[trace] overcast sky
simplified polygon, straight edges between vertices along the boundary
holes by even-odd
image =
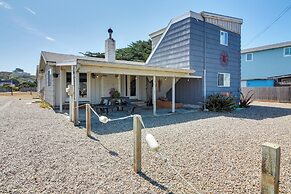
[[[77,54],[81,51],[97,51],[104,52],[104,40],[108,37],[107,30],[110,26],[114,31],[113,36],[117,43],[118,48],[124,47],[134,41],[141,40],[145,40],[149,38],[148,34],[154,31],[164,27],[168,24],[171,18],[181,15],[190,10],[196,12],[207,11],[241,18],[245,21],[242,27],[242,49],[257,34],[276,19],[281,12],[291,3],[287,0],[256,0],[246,0],[242,1],[236,0],[183,0],[148,0],[144,1],[132,0],[82,0],[43,0],[39,1],[33,0],[0,0],[0,71],[6,70],[10,71],[18,67],[22,68],[26,71],[35,74],[36,65],[39,63],[40,51],[47,51],[71,54]],[[291,15],[291,11],[289,11],[267,31],[246,47],[253,47],[268,44],[282,42],[291,40],[291,23],[289,19]]]

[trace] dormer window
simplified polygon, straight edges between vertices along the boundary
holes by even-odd
[[[223,45],[228,46],[228,32],[222,31],[220,31],[220,44]]]
[[[284,55],[285,57],[290,56],[291,56],[291,47],[287,47],[285,48],[284,49]]]

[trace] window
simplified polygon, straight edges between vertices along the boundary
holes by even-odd
[[[222,31],[220,31],[220,44],[223,45],[228,46],[228,32]]]
[[[218,73],[217,81],[218,85],[218,87],[230,87],[230,74],[228,73]]]
[[[246,56],[246,61],[253,61],[253,53],[247,53]]]
[[[288,48],[284,48],[284,56],[286,57],[287,56],[291,56],[291,47],[286,47]]]
[[[50,68],[47,72],[47,86],[51,86],[52,78],[52,71]]]

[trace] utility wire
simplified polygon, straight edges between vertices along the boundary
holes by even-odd
[[[259,33],[252,38],[248,43],[243,46],[246,47],[256,40],[258,38],[269,29],[271,28],[274,23],[275,23],[287,13],[291,8],[291,4],[289,4],[278,16],[275,20],[271,21],[273,22],[271,23]]]

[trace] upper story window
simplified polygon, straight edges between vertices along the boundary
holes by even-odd
[[[228,46],[228,32],[222,31],[220,31],[220,44],[223,45]]]
[[[47,86],[51,86],[52,78],[52,71],[50,68],[47,72]]]
[[[246,56],[246,61],[253,61],[253,53],[247,53]]]
[[[285,48],[284,49],[284,55],[285,57],[290,56],[291,56],[291,47],[287,47]]]
[[[218,73],[217,79],[217,83],[218,87],[230,87],[230,73]]]

